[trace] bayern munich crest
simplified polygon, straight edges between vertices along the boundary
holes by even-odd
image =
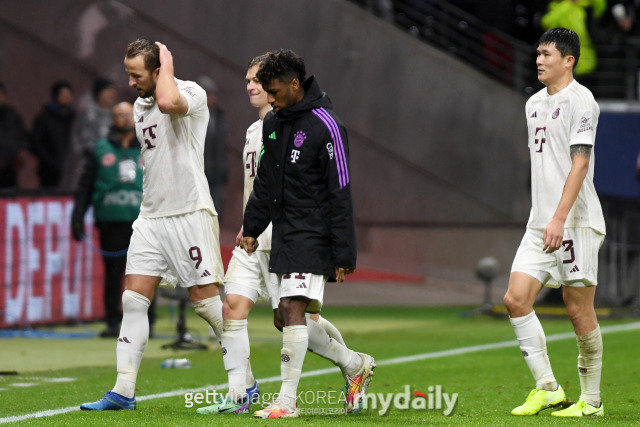
[[[307,137],[305,133],[303,131],[299,131],[295,133],[294,138],[294,146],[298,148],[302,146]]]

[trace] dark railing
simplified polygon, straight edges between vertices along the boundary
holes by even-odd
[[[446,1],[440,0],[421,1],[417,0],[386,0],[392,7],[386,15],[387,20],[402,28],[415,37],[470,64],[476,69],[525,95],[529,95],[543,86],[537,81],[535,65],[535,47],[500,31]],[[584,81],[598,99],[615,99],[633,101],[638,99],[638,69],[640,65],[640,41],[629,40],[623,45],[597,45],[598,65],[597,69],[587,76],[575,78]],[[353,2],[370,9],[377,0],[352,0]]]

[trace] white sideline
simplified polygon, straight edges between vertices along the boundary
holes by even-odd
[[[481,345],[464,347],[448,350],[420,354],[376,361],[376,366],[392,365],[423,360],[464,354],[496,349],[518,345],[516,340],[505,341]],[[78,405],[70,407],[41,411],[29,414],[0,418],[0,424],[14,422],[25,421],[23,420],[52,416],[80,410]],[[207,390],[215,390],[228,388],[228,384],[210,385],[196,389],[182,389],[149,395],[136,397],[137,402],[162,398],[172,397],[183,395],[188,392],[203,392]],[[635,322],[631,323],[601,327],[602,334],[613,332],[627,331],[640,329],[640,322]],[[336,366],[331,368],[321,369],[302,373],[301,377],[312,377],[340,371]],[[545,338],[547,342],[557,341],[576,337],[573,332],[549,335]],[[280,381],[280,375],[256,380],[261,384]]]

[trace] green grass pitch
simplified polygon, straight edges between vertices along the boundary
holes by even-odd
[[[260,420],[248,415],[205,416],[196,414],[194,409],[204,404],[187,407],[184,392],[212,393],[215,385],[224,385],[227,380],[218,345],[209,341],[210,350],[165,350],[160,347],[173,339],[168,337],[175,329],[166,308],[159,308],[157,332],[165,337],[150,340],[141,368],[137,385],[138,408],[134,411],[86,412],[76,410],[81,403],[96,400],[112,387],[115,380],[115,339],[50,339],[0,338],[0,371],[17,371],[18,375],[0,375],[0,423],[27,425],[88,425],[95,426],[132,425],[173,425],[177,426],[222,425],[365,425],[510,426],[575,424],[576,420],[554,419],[548,410],[534,417],[512,417],[509,410],[523,402],[534,383],[515,341],[508,319],[479,315],[463,316],[464,308],[367,308],[327,307],[322,313],[341,330],[348,347],[373,355],[379,363],[368,393],[371,405],[375,401],[379,406],[351,415],[335,414],[343,407],[340,398],[343,383],[338,370],[325,360],[307,352],[303,373],[312,374],[301,379],[299,390],[306,398],[299,406],[319,414],[305,414],[294,420]],[[637,343],[640,339],[640,326],[635,319],[601,319],[604,345],[602,392],[606,415],[602,418],[580,420],[581,425],[632,425],[640,423],[640,400],[638,393]],[[249,319],[252,367],[257,379],[268,379],[259,385],[263,394],[279,391],[279,358],[282,336],[272,327],[270,308],[256,306]],[[577,370],[577,349],[570,322],[565,318],[543,319],[542,323],[549,338],[548,349],[555,375],[571,400],[577,400],[580,391]],[[192,362],[192,369],[162,369],[159,364],[167,357],[188,357]],[[207,325],[191,311],[187,321],[190,331],[207,341]],[[457,392],[457,401],[449,416],[444,416],[444,392],[450,399]],[[382,402],[390,400],[391,404],[386,414],[380,415]],[[415,397],[414,392],[423,393],[427,398]],[[92,324],[90,328],[100,330],[101,324]]]

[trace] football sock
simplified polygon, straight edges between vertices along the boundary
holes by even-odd
[[[317,323],[324,329],[331,338],[335,340],[342,345],[346,347],[346,345],[339,330],[329,321],[318,314],[318,319]]]
[[[222,302],[219,295],[192,303],[195,311],[201,317],[208,322],[213,329],[217,339],[220,340],[223,332]]]
[[[291,409],[295,408],[296,403],[297,389],[308,344],[309,339],[306,325],[294,325],[283,327],[283,347],[281,351],[281,375],[282,383],[279,398],[280,402]]]
[[[345,369],[350,362],[354,353],[354,352],[330,337],[325,330],[316,322],[309,318],[307,318],[308,340],[308,349],[312,352],[321,356],[329,360],[334,364]]]
[[[547,352],[545,335],[541,324],[534,311],[527,315],[510,319],[512,324],[524,358],[536,382],[536,388],[544,390],[553,391],[557,390],[558,386],[551,367]]]
[[[139,293],[129,290],[125,290],[122,296],[123,317],[116,350],[117,362],[117,378],[116,383],[112,391],[128,398],[132,398],[135,394],[135,387],[137,375],[142,358],[148,342],[149,332],[149,325],[147,312],[150,305],[149,299]]]
[[[246,383],[246,388],[250,388],[254,385],[256,381],[254,376],[253,375],[251,367],[250,359],[247,360],[246,376],[245,385]]]
[[[578,367],[581,390],[580,398],[594,407],[600,407],[600,387],[602,363],[603,345],[599,324],[594,330],[584,335],[576,336],[579,351],[578,362]]]
[[[239,401],[245,397],[247,388],[246,383],[247,375],[246,371],[250,354],[250,347],[247,326],[247,319],[241,320],[224,320],[221,340],[223,359],[225,368],[228,374],[229,384],[229,396],[236,401]]]

